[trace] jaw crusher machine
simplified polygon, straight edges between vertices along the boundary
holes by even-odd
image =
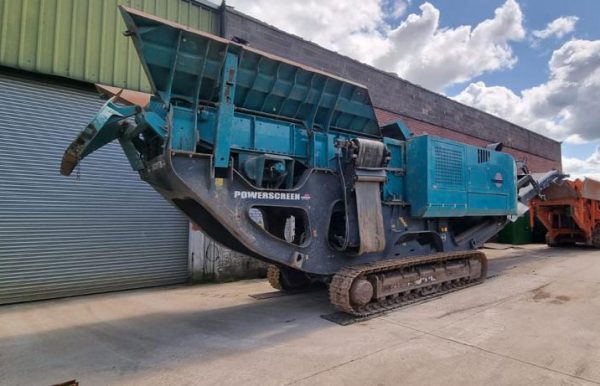
[[[579,179],[574,180],[563,180],[553,183],[542,191],[544,197],[535,197],[530,202],[531,209],[530,213],[532,224],[535,215],[547,230],[546,239],[547,244],[552,247],[573,245],[577,243],[600,248],[600,182],[586,177],[583,181]]]
[[[476,147],[429,135],[413,136],[401,121],[379,127],[365,86],[220,38],[125,7],[120,8],[127,27],[154,92],[147,106],[120,104],[118,94],[109,100],[65,152],[60,172],[68,176],[82,159],[113,140],[119,141],[134,171],[209,236],[226,247],[271,264],[268,275],[273,286],[285,290],[302,290],[316,282],[328,283],[332,303],[341,310],[356,315],[368,315],[482,282],[486,276],[486,256],[476,249],[496,233],[536,194],[530,188],[554,179],[557,173],[550,173],[540,182],[518,179],[516,163],[510,155],[488,148]]]

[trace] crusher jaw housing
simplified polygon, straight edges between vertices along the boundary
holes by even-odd
[[[546,239],[547,244],[552,247],[571,246],[577,243],[600,248],[600,181],[589,178],[582,180],[561,180],[553,183],[542,191],[543,195],[530,200],[531,209],[530,213],[532,224],[535,215],[547,230]]]
[[[526,181],[518,179],[516,163],[509,154],[428,135],[413,136],[401,121],[379,126],[366,88],[361,85],[282,58],[125,7],[119,7],[154,92],[146,106],[120,104],[118,96],[112,97],[66,150],[60,172],[68,176],[82,159],[111,141],[119,141],[134,171],[209,236],[230,249],[273,264],[268,275],[274,286],[286,290],[300,290],[317,281],[329,283],[331,301],[342,310],[357,315],[370,314],[484,281],[486,273],[486,257],[477,249],[518,214],[518,203],[526,207],[532,194],[519,195]],[[555,171],[533,185],[537,187],[559,177]]]

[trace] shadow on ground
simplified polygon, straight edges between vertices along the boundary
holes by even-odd
[[[250,302],[246,304],[211,309],[176,311],[148,313],[139,316],[101,321],[105,313],[101,313],[98,317],[88,316],[84,319],[94,319],[94,323],[66,323],[63,328],[12,336],[0,336],[0,378],[10,381],[9,373],[17,378],[28,374],[16,374],[8,369],[15,368],[33,370],[70,368],[74,364],[81,366],[78,370],[97,371],[109,369],[121,373],[137,371],[151,363],[152,367],[164,365],[174,361],[206,362],[230,355],[236,355],[269,346],[281,344],[321,329],[336,328],[334,324],[321,319],[319,315],[332,311],[325,291]],[[95,313],[93,303],[87,310],[81,311],[82,307],[71,307],[82,312]],[[115,306],[127,307],[127,302],[114,301]],[[70,316],[62,314],[55,317],[68,320]],[[84,298],[69,300],[77,302]],[[73,315],[74,320],[79,319],[77,315]],[[193,308],[193,303],[185,306]]]

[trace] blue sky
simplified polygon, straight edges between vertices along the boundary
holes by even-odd
[[[472,106],[489,112],[534,131],[563,142],[563,168],[577,177],[585,175],[600,177],[600,28],[600,0],[428,0],[227,0],[229,5],[280,28],[331,49],[387,71],[394,72],[403,78]]]
[[[527,40],[514,43],[512,47],[518,61],[512,69],[484,74],[474,78],[470,81],[482,81],[490,85],[503,85],[515,91],[519,91],[542,83],[548,79],[548,63],[553,51],[566,41],[574,37],[595,40],[600,39],[600,0],[579,0],[575,1],[555,0],[530,0],[519,2],[525,16],[524,23],[527,30],[541,30],[551,21],[566,15],[573,15],[579,18],[574,32],[568,34],[561,38],[547,39],[540,42],[538,46],[532,47],[531,42]],[[474,24],[492,15],[495,9],[504,2],[495,0],[461,0],[459,9],[456,1],[450,0],[430,0],[441,12],[441,25],[447,27],[465,24]],[[563,144],[562,150],[564,157],[585,159],[595,151],[598,145],[595,141],[584,144]],[[457,95],[465,86],[465,82],[449,86],[445,91],[449,95]],[[417,11],[419,3],[413,1],[407,9],[409,13]]]
[[[575,36],[579,38],[592,39],[600,39],[600,0],[579,0],[575,1],[555,0],[519,1],[525,17],[524,24],[528,30],[541,30],[551,21],[566,15],[573,15],[579,18],[574,32],[568,34],[561,38],[546,39],[540,43],[539,47],[532,47],[530,42],[526,40],[512,44],[513,51],[518,58],[518,62],[512,70],[493,72],[473,79],[473,81],[483,80],[487,83],[504,85],[514,90],[520,90],[534,86],[543,82],[548,78],[548,61],[554,49],[558,48],[561,44]],[[494,10],[504,2],[495,0],[461,0],[461,9],[456,8],[457,2],[452,0],[433,0],[432,2],[441,12],[441,26],[454,26],[464,24],[475,24],[493,14]],[[457,84],[447,89],[448,95],[454,95],[458,93],[464,88],[464,84]],[[413,13],[418,6],[414,1],[409,8]],[[470,10],[465,13],[464,9]]]

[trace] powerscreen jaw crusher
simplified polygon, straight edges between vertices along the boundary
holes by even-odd
[[[116,96],[109,100],[65,152],[60,172],[68,176],[82,159],[114,139],[119,141],[133,169],[147,182],[209,236],[226,247],[271,264],[268,277],[275,288],[298,291],[317,281],[328,283],[331,302],[341,310],[356,315],[368,315],[482,282],[486,276],[487,262],[484,254],[476,249],[502,229],[517,211],[519,199],[524,207],[533,196],[532,189],[519,193],[532,177],[518,179],[515,161],[507,154],[428,135],[413,136],[401,121],[379,127],[365,86],[220,38],[125,7],[119,8],[154,92],[147,106],[118,104]],[[549,173],[541,183],[552,180],[556,173]]]

